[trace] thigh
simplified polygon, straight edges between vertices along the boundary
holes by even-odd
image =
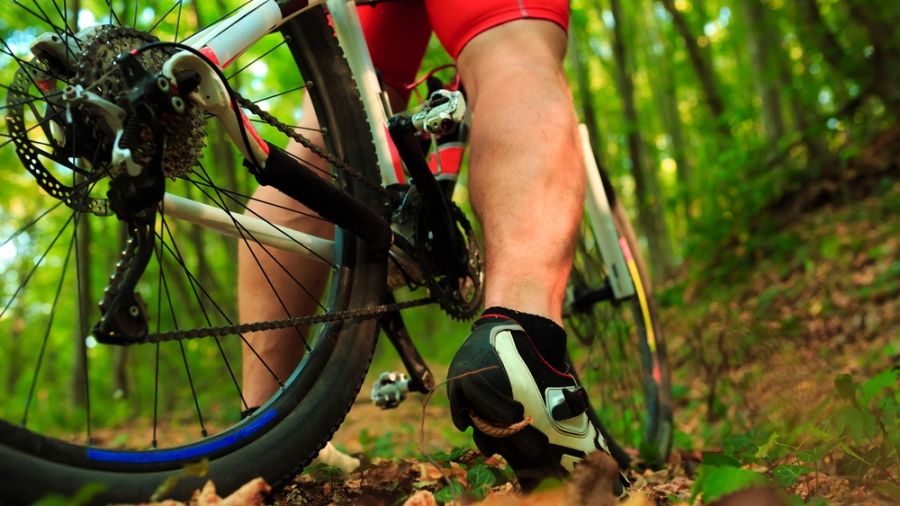
[[[477,35],[496,26],[512,21],[523,19],[536,19],[552,21],[567,31],[569,16],[569,0],[425,0],[429,20],[436,34],[445,48],[455,60],[464,46]]]
[[[406,85],[414,81],[417,72],[424,56],[431,33],[431,26],[425,10],[424,0],[408,0],[404,1],[393,1],[358,7],[358,12],[366,40],[375,68],[380,71],[385,84],[399,92],[405,101],[409,94],[405,89]]]

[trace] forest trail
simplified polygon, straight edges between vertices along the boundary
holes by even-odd
[[[677,406],[676,422],[679,432],[668,467],[658,471],[630,472],[633,488],[652,504],[700,504],[697,493],[714,494],[718,488],[768,482],[786,494],[783,504],[897,504],[898,494],[897,437],[886,431],[897,418],[897,374],[900,363],[900,182],[882,177],[862,182],[869,197],[842,204],[825,199],[805,214],[784,216],[791,223],[768,238],[766,246],[746,257],[746,269],[713,285],[681,280],[659,294],[663,302]],[[369,466],[348,476],[322,466],[303,475],[277,495],[276,504],[399,504],[419,490],[433,491],[438,500],[468,504],[483,498],[514,493],[509,473],[498,459],[486,459],[466,447],[450,450],[460,440],[450,423],[442,388],[425,408],[413,398],[393,411],[380,411],[361,398],[333,442],[348,452],[367,454]],[[560,494],[543,497],[549,501],[564,500]]]

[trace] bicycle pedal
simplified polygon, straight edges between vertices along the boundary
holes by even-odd
[[[389,409],[396,408],[402,401],[406,399],[406,395],[409,391],[409,384],[410,380],[406,374],[394,371],[382,372],[373,385],[371,391],[371,398],[373,403],[377,406],[383,409]]]

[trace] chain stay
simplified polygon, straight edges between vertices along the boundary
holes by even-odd
[[[237,91],[232,90],[240,106],[249,110],[269,124],[275,127],[284,134],[302,145],[337,168],[343,173],[359,181],[367,187],[382,195],[390,198],[394,195],[378,183],[367,178],[360,172],[317,145],[288,125],[282,122],[253,102],[240,95]],[[312,87],[311,83],[306,87]]]

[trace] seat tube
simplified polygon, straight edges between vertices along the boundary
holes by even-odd
[[[387,118],[381,97],[381,89],[364,37],[354,0],[326,0],[326,2],[339,43],[342,48],[361,97],[375,145],[382,185],[388,186],[397,183],[398,179],[390,149],[387,133]]]

